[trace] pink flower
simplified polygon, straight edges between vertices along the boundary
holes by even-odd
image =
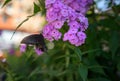
[[[86,34],[83,32],[78,32],[77,35],[79,38],[79,40],[86,39]]]
[[[41,49],[35,48],[35,53],[36,51],[37,55],[42,55],[43,53],[43,51],[39,50]]]
[[[20,46],[20,50],[21,52],[25,52],[26,50],[27,45],[25,44],[21,44]]]
[[[51,22],[57,19],[57,14],[54,10],[53,8],[49,8],[47,11],[46,18],[48,22]]]
[[[57,20],[53,22],[52,21],[52,26],[53,24],[54,28],[59,29],[61,29],[62,25],[63,27],[64,21]]]
[[[52,31],[51,32],[52,37],[56,40],[60,39],[62,35],[58,30],[55,29]]]
[[[68,26],[69,24],[70,28],[77,28],[77,30],[80,26],[79,27],[79,22],[75,21],[70,21],[69,23],[68,21]]]

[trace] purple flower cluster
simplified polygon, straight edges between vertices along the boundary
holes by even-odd
[[[92,4],[93,0],[45,0],[46,10],[47,10],[46,15],[46,19],[48,23],[44,28],[43,30],[43,34],[44,38],[45,38],[51,41],[55,40],[59,40],[61,38],[62,34],[63,33],[59,32],[59,28],[60,30],[66,21],[67,22],[69,27],[69,30],[64,34],[63,41],[68,41],[72,44],[76,46],[80,46],[81,45],[85,42],[86,36],[87,35],[83,32],[88,28],[88,20],[85,16],[85,14],[88,10],[90,5]]]

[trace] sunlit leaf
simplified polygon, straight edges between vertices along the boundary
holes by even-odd
[[[3,7],[11,1],[13,0],[5,0],[2,6]]]
[[[27,16],[27,18],[20,23],[16,28],[11,37],[11,39],[12,39],[15,33],[18,29],[19,28],[20,28],[22,24],[29,20],[29,19],[35,15],[34,13],[33,15]]]
[[[34,5],[34,14],[38,13],[39,11],[40,13],[40,8],[35,2]]]

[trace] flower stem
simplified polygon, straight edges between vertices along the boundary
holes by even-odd
[[[66,50],[66,54],[65,52],[66,56],[66,59],[65,57],[66,63],[66,68],[68,68],[70,61],[69,53],[70,55],[69,50]]]

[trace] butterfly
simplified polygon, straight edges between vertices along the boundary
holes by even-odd
[[[47,50],[46,44],[45,43],[44,38],[42,34],[33,34],[28,36],[27,36],[24,38],[23,39],[21,42],[21,44],[26,44],[27,46],[31,45],[35,46],[35,48],[39,49],[44,52],[48,51]]]

